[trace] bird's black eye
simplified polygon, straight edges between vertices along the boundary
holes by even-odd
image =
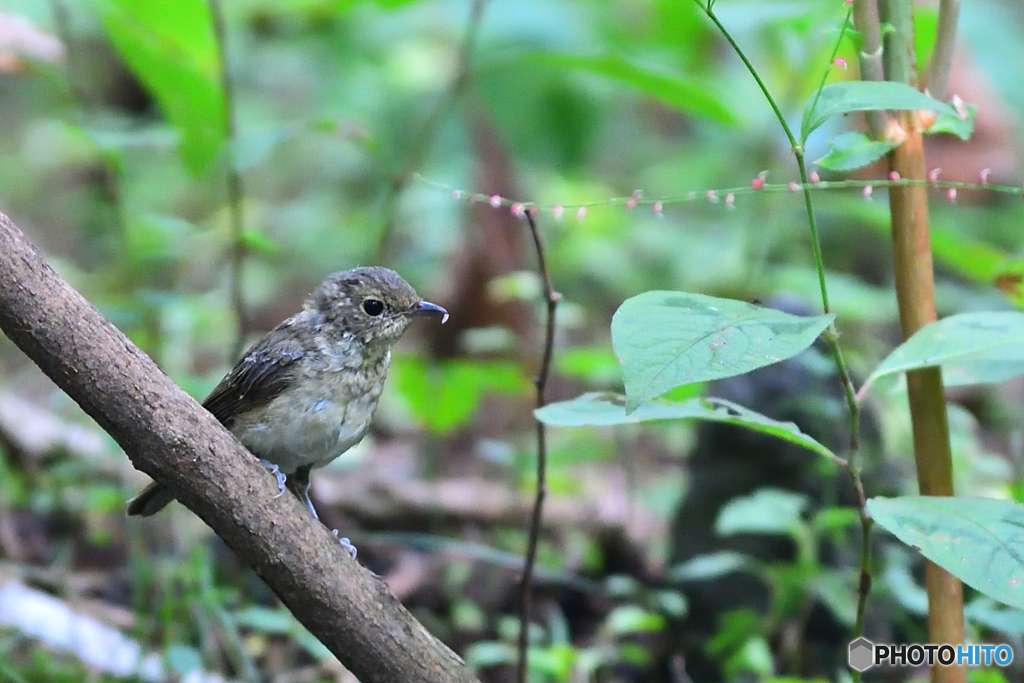
[[[375,317],[380,315],[384,310],[384,305],[381,301],[374,299],[368,299],[363,302],[362,307],[366,314]]]

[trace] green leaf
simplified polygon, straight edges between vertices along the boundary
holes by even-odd
[[[664,630],[666,626],[666,619],[660,614],[648,611],[635,604],[625,604],[617,607],[610,612],[605,621],[605,627],[611,635],[621,635],[633,633],[652,632],[658,632]]]
[[[672,567],[668,576],[674,581],[692,581],[713,580],[729,574],[748,569],[755,564],[749,556],[733,551],[720,551],[705,555],[699,555],[681,564]]]
[[[767,534],[788,534],[801,523],[803,511],[809,502],[806,495],[778,489],[765,488],[759,490],[748,496],[731,500],[720,512],[715,524],[715,532],[721,535],[728,535],[744,533]]]
[[[516,659],[516,649],[511,644],[494,641],[480,641],[469,645],[465,655],[465,660],[468,667],[475,671],[500,665],[514,663]]]
[[[859,111],[884,110],[932,110],[938,112],[954,113],[952,107],[926,95],[905,83],[866,81],[846,81],[825,85],[820,92],[812,95],[805,107],[801,127],[802,140],[806,141],[809,135],[832,116]]]
[[[861,393],[880,377],[927,367],[942,366],[944,384],[951,386],[1002,382],[1024,373],[1024,312],[976,312],[951,316],[926,326],[892,352],[867,379]]]
[[[976,498],[929,497],[909,496],[897,498],[871,498],[867,504],[868,511],[875,521],[909,546],[919,549],[924,556],[985,595],[1016,608],[1024,607],[1024,507],[1014,501]]]
[[[204,0],[101,0],[100,7],[104,26],[113,44],[131,69],[156,98],[170,123],[181,130],[180,150],[187,169],[195,176],[203,172],[220,150],[225,137],[224,105],[219,76],[219,58],[210,12]]]
[[[617,54],[608,54],[601,56],[588,56],[554,52],[537,51],[525,55],[526,61],[598,75],[625,84],[654,97],[682,112],[707,118],[722,124],[736,125],[738,121],[734,113],[723,101],[713,94],[708,85],[687,80],[640,66]]]
[[[279,608],[270,608],[253,605],[236,611],[232,616],[236,625],[250,628],[267,634],[289,634],[295,632],[298,628],[298,624],[293,615],[286,610]]]
[[[634,411],[627,413],[625,397],[610,393],[588,393],[569,401],[554,403],[534,411],[536,418],[544,424],[563,427],[608,426],[658,420],[683,419],[694,419],[731,424],[771,435],[801,446],[827,457],[836,457],[829,449],[801,431],[794,423],[776,421],[724,399],[708,398],[697,398],[682,402],[673,402],[658,400],[643,403]]]
[[[823,168],[834,171],[850,171],[870,164],[898,146],[896,142],[872,140],[865,132],[856,131],[841,134],[835,137],[830,143],[830,148],[827,154],[813,163]]]
[[[251,229],[245,229],[241,236],[244,247],[251,252],[269,256],[280,252],[279,245],[270,238],[257,230]]]
[[[954,135],[964,141],[968,140],[973,133],[974,126],[977,109],[976,105],[966,105],[967,116],[963,119],[955,112],[951,114],[947,112],[940,113],[933,124],[924,133],[930,135],[945,133]]]
[[[627,397],[626,413],[632,412],[640,404],[679,386],[734,376],[790,358],[809,346],[835,317],[831,315],[803,317],[734,300],[672,291],[652,291],[633,297],[622,304],[613,317],[611,328],[614,348],[621,365]]]

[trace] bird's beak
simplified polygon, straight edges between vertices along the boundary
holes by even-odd
[[[441,306],[425,301],[420,301],[410,309],[409,314],[418,316],[429,315],[438,315],[442,316],[441,323],[445,323],[449,317],[448,312]]]

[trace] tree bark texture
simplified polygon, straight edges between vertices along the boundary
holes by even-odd
[[[41,254],[7,216],[0,214],[0,329],[119,443],[135,467],[169,487],[177,499],[207,523],[232,549],[258,573],[304,626],[333,652],[344,665],[364,683],[475,681],[458,656],[430,634],[400,603],[381,579],[355,562],[323,526],[291,494],[278,497],[276,481],[238,441],[54,271]]]

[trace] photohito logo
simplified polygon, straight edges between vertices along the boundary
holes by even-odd
[[[850,667],[861,672],[877,665],[900,666],[940,665],[945,666],[957,665],[974,666],[992,665],[1007,666],[1013,661],[1013,651],[1008,645],[976,644],[969,645],[903,644],[875,644],[865,638],[861,637],[849,644],[848,661]]]

